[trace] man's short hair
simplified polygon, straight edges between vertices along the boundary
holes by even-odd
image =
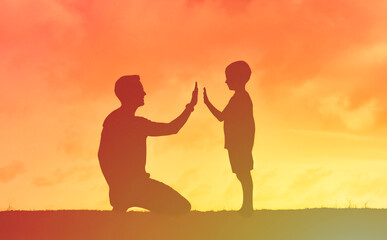
[[[138,91],[139,87],[141,87],[142,86],[139,75],[126,75],[121,77],[116,81],[114,91],[117,97],[122,101],[123,97],[129,93]]]
[[[244,61],[237,61],[230,64],[226,67],[226,72],[230,73],[235,76],[237,76],[245,83],[247,83],[250,78],[251,74],[251,70],[248,64]]]

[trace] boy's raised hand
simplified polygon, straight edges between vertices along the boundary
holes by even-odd
[[[198,96],[198,89],[197,82],[195,82],[195,86],[193,91],[192,94],[191,102],[189,104],[193,107],[197,104]]]
[[[223,121],[223,116],[222,112],[221,112],[213,106],[209,100],[206,92],[206,88],[203,88],[203,94],[204,102],[210,111],[219,121]]]
[[[206,90],[205,86],[203,89],[203,94],[204,102],[207,106],[208,105],[209,101],[206,91]]]

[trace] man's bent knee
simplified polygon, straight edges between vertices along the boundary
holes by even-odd
[[[187,199],[183,198],[182,198],[181,202],[175,206],[175,208],[173,210],[174,214],[180,215],[187,214],[189,213],[191,209],[191,205],[189,201]]]
[[[191,205],[189,201],[185,199],[184,198],[185,202],[183,205],[182,211],[183,213],[187,213],[191,211]]]

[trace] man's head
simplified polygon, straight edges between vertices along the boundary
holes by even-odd
[[[236,61],[227,66],[226,71],[225,69],[226,79],[226,83],[228,86],[230,90],[236,90],[234,89],[245,88],[244,87],[250,78],[251,72],[251,70],[248,64],[244,61]]]
[[[144,105],[144,97],[146,94],[140,81],[140,77],[137,75],[126,75],[121,77],[116,81],[114,90],[116,95],[119,99],[121,101],[122,105],[129,105],[134,107],[138,107]]]

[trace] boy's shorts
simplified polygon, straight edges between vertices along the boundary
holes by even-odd
[[[251,171],[253,168],[253,160],[252,151],[249,149],[228,149],[229,158],[232,170],[232,172],[237,174],[242,172]]]

